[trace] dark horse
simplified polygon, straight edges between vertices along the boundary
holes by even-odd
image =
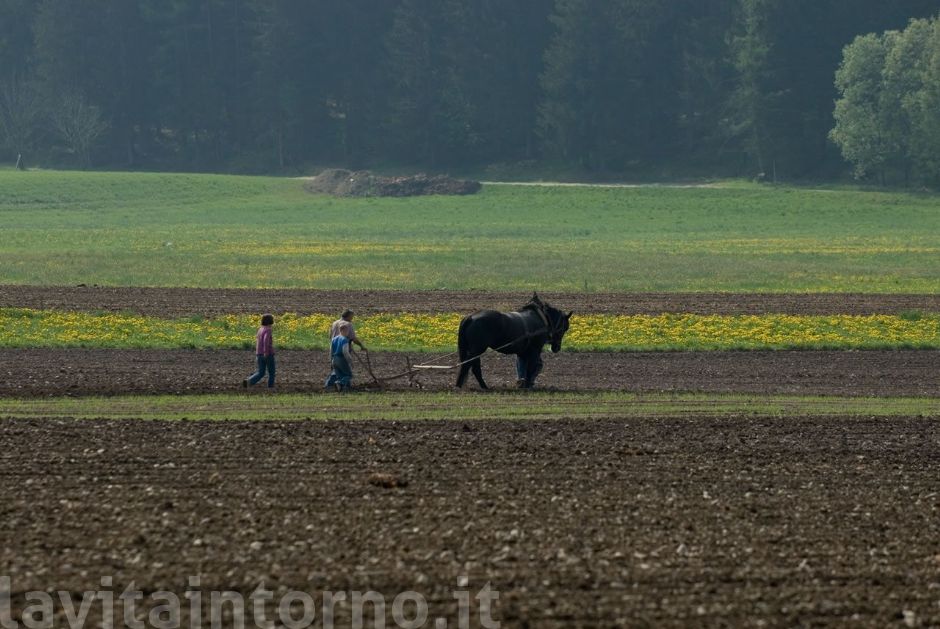
[[[542,301],[535,293],[530,302],[517,311],[506,313],[490,310],[479,311],[464,318],[460,324],[458,334],[458,349],[461,366],[455,386],[462,387],[471,369],[481,388],[488,388],[482,377],[480,356],[489,348],[504,354],[515,354],[517,358],[517,385],[522,388],[531,388],[542,368],[541,354],[545,344],[550,342],[552,353],[560,352],[562,339],[569,328],[569,322],[572,312],[566,314]]]

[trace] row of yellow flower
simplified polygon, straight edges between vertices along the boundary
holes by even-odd
[[[730,316],[681,314],[643,315],[590,315],[573,317],[564,345],[569,350],[676,350],[819,348],[840,349],[906,347],[940,349],[940,315],[915,314],[903,316],[878,315],[866,316],[804,316],[775,314]],[[0,308],[0,347],[205,348],[252,348],[259,317],[240,315],[172,320],[123,313],[92,313]],[[370,348],[390,350],[452,351],[456,344],[456,333],[461,315],[396,313],[357,318],[357,331]],[[279,348],[313,349],[326,348],[331,316],[323,314],[301,315],[287,313],[276,317],[275,342]]]

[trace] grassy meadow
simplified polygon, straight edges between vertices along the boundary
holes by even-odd
[[[700,188],[574,188],[492,185],[475,196],[396,199],[342,199],[306,194],[299,179],[205,175],[0,170],[0,219],[4,224],[0,248],[0,284],[222,287],[456,289],[614,291],[708,291],[930,293],[940,290],[940,196],[837,189],[775,188],[735,182]]]

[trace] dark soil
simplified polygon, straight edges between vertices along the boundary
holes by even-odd
[[[725,627],[940,626],[940,423],[917,419],[731,419],[511,422],[281,422],[0,421],[0,574],[12,576],[14,619],[18,619],[28,590],[99,590],[102,576],[112,576],[115,596],[131,583],[147,594],[163,588],[182,593],[190,576],[199,575],[202,589],[250,592],[261,583],[270,591],[377,591],[390,602],[400,591],[415,590],[431,604],[430,619],[445,617],[457,627],[454,591],[479,591],[488,581],[500,594],[493,613],[504,627]],[[406,487],[388,488],[369,483],[376,473],[408,480]],[[339,606],[336,627],[349,627],[349,606]],[[101,604],[94,604],[88,626],[97,626]]]
[[[653,392],[689,392],[873,396],[940,396],[940,351],[860,351],[856,352],[792,351],[642,353],[562,353],[544,353],[545,369],[537,384],[545,389]],[[0,396],[23,397],[136,393],[201,393],[235,391],[255,366],[251,351],[31,349],[25,350],[0,350]],[[280,391],[319,392],[329,371],[326,351],[280,351],[277,356],[277,384]],[[515,374],[512,358],[489,352],[483,358],[484,378],[495,388],[514,388]],[[382,378],[406,371],[406,354],[373,352],[372,360],[375,373]],[[451,389],[457,374],[455,370],[428,370],[418,375],[418,382],[429,391]],[[428,354],[407,355],[415,365],[435,360],[438,365],[454,364],[455,358]],[[354,362],[355,382],[360,386],[370,381],[362,366]],[[407,379],[392,382],[394,388],[408,388]],[[476,382],[470,375],[466,389],[477,390]]]
[[[0,285],[0,307],[16,307],[86,311],[124,311],[164,317],[207,316],[230,313],[339,313],[348,307],[360,314],[383,312],[454,312],[467,313],[482,309],[515,309],[526,303],[532,293],[477,291],[331,291],[288,289],[259,290],[255,289],[122,288],[102,287],[47,287]],[[583,314],[658,314],[667,313],[720,314],[751,314],[774,313],[817,315],[844,314],[857,315],[902,313],[906,311],[940,312],[940,295],[818,294],[650,293],[547,293],[541,296],[559,308]]]

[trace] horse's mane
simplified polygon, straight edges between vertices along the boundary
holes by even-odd
[[[546,315],[550,312],[558,312],[558,310],[546,302],[542,301],[537,294],[533,294],[533,296],[528,303],[521,307],[519,311],[528,311],[541,312]]]

